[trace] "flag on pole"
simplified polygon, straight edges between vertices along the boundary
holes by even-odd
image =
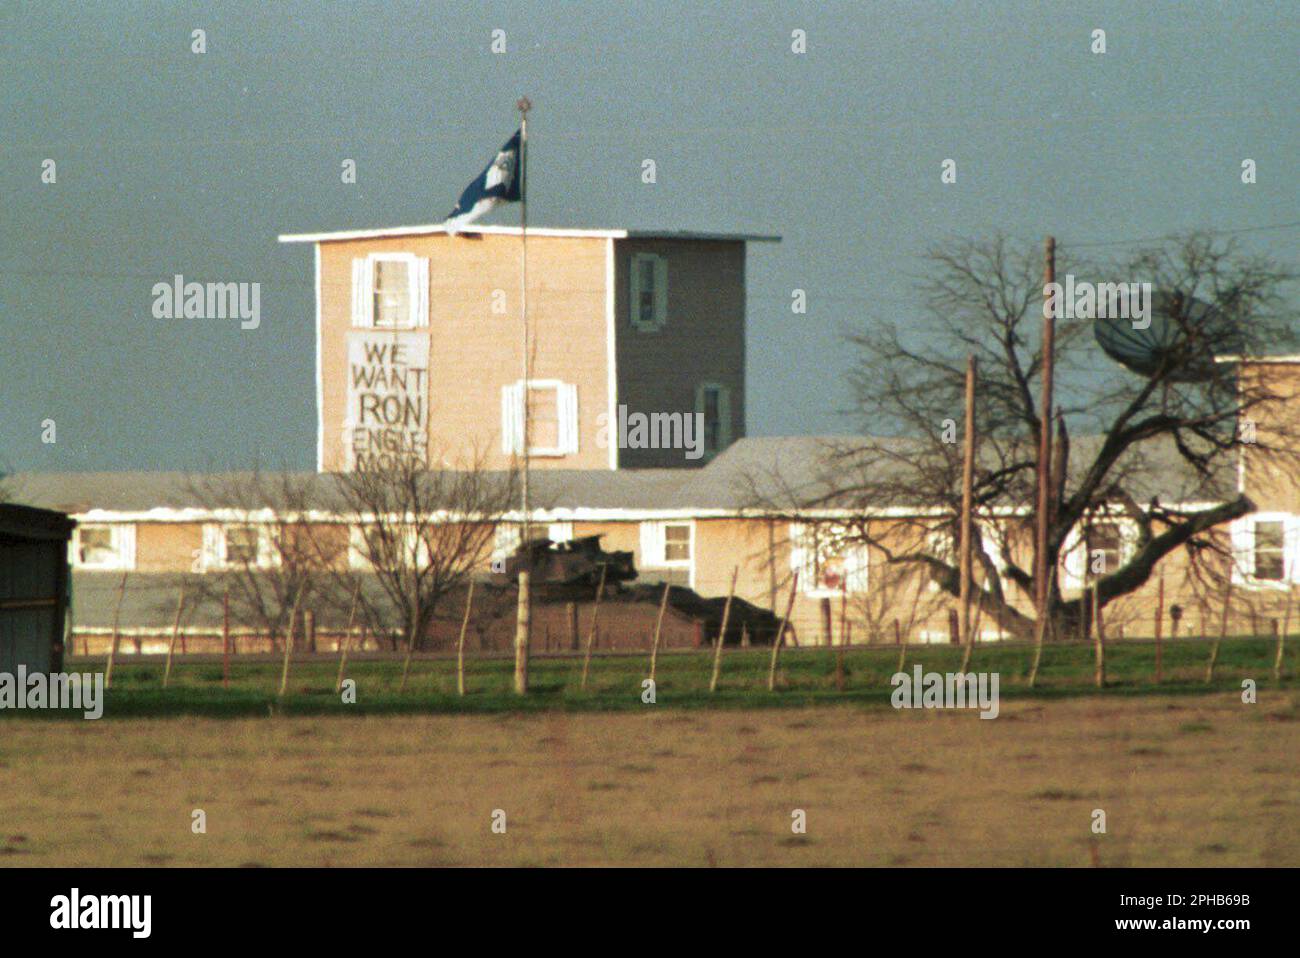
[[[446,222],[449,232],[455,232],[460,228],[471,223],[499,204],[505,202],[517,202],[521,200],[520,165],[521,135],[518,130],[497,153],[494,159],[464,190]]]

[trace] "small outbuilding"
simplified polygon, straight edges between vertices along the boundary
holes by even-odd
[[[69,612],[69,543],[75,523],[66,513],[0,502],[0,673],[16,674],[19,666],[25,666],[28,673],[62,671],[65,635]]]

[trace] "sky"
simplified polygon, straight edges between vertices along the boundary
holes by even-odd
[[[1296,75],[1300,12],[1295,3],[611,3],[0,3],[0,462],[6,470],[203,470],[263,463],[311,469],[315,459],[314,311],[311,245],[278,245],[280,233],[441,222],[463,188],[516,128],[518,96],[530,96],[529,224],[780,233],[783,243],[752,245],[748,262],[747,428],[750,436],[858,432],[847,377],[856,360],[843,335],[870,323],[921,314],[916,288],[926,250],[951,239],[1003,234],[1037,245],[1050,232],[1060,245],[1128,242],[1192,229],[1243,230],[1242,244],[1300,268],[1300,129]],[[261,322],[154,318],[152,287],[178,274],[189,280],[261,283]],[[1241,183],[1242,159],[1256,160],[1257,183]],[[806,290],[807,313],[792,313],[792,290]],[[956,160],[956,183],[941,183],[943,160]],[[356,161],[356,184],[342,183],[341,163]],[[645,158],[656,161],[656,183],[641,181]],[[1105,29],[1106,53],[1092,52],[1095,29]],[[193,53],[193,30],[205,31],[206,52]],[[493,30],[505,31],[505,53],[492,51]],[[485,222],[517,222],[510,207]],[[805,52],[792,50],[794,30],[806,35]],[[41,181],[51,158],[56,181]]]

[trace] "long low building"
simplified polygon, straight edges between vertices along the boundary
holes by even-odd
[[[951,542],[939,541],[952,516],[940,508],[878,507],[835,497],[835,467],[857,440],[801,437],[741,439],[699,469],[547,470],[532,474],[530,521],[556,543],[598,535],[605,550],[632,552],[641,582],[686,585],[707,598],[727,595],[734,573],[737,596],[781,615],[797,574],[791,618],[797,644],[947,642],[953,639],[954,598],[926,568],[890,562],[889,537],[926,536],[934,554],[952,556]],[[99,643],[116,625],[144,651],[171,631],[179,585],[188,580],[191,597],[242,567],[275,567],[274,538],[287,519],[249,496],[253,474],[189,475],[174,473],[63,473],[18,475],[12,484],[21,500],[70,513],[78,525],[71,543],[77,651]],[[1234,588],[1229,631],[1264,635],[1282,615],[1300,564],[1300,514],[1276,495],[1294,496],[1293,485],[1270,473],[1271,500],[1222,528],[1235,556],[1231,571],[1208,583],[1198,578],[1183,549],[1168,556],[1141,588],[1108,604],[1103,618],[1109,637],[1151,635],[1161,595],[1165,634],[1215,634],[1222,628],[1220,582]],[[1209,476],[1196,474],[1169,443],[1147,449],[1142,473],[1127,476],[1132,498],[1187,512],[1214,508],[1259,471],[1230,465]],[[333,543],[336,567],[360,575],[366,573],[365,518],[344,509],[335,473],[303,473],[281,478],[297,483],[312,505],[292,522]],[[1118,514],[1099,520],[1067,544],[1057,576],[1063,597],[1077,596],[1092,582],[1129,562],[1135,543],[1131,520]],[[981,511],[980,528],[997,536],[1027,569],[1033,514],[1008,503]],[[519,544],[521,512],[502,514],[473,566],[483,577]],[[1015,637],[988,616],[977,625],[981,641]],[[184,628],[211,635],[217,621],[210,605]],[[1073,440],[1079,462],[1098,439]],[[320,626],[339,619],[318,610]],[[491,481],[507,483],[508,473],[491,473]],[[1015,607],[1029,614],[1029,602],[1017,597]],[[249,633],[248,623],[235,623],[235,633]],[[1002,558],[986,543],[991,563]],[[901,457],[907,444],[893,440]]]

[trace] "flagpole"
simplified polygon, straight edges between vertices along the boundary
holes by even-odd
[[[530,341],[527,310],[527,264],[526,251],[527,221],[526,147],[527,139],[527,114],[531,107],[531,102],[525,95],[516,103],[521,116],[519,168],[521,245],[521,282],[520,297],[521,303],[523,356],[522,361],[522,415],[523,461],[521,491],[521,505],[523,514],[522,533],[522,543],[527,551],[530,535],[529,474],[530,444]]]

